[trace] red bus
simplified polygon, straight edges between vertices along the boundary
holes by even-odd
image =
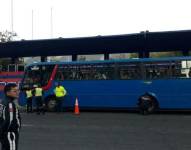
[[[17,83],[15,84],[19,85],[22,79],[24,72],[24,64],[10,64],[6,65],[0,65],[0,97],[2,100],[3,96],[3,92],[4,86],[8,83]]]

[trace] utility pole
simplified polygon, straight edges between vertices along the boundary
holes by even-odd
[[[11,28],[12,34],[14,32],[13,25],[13,0],[11,0]]]
[[[32,41],[33,39],[33,9],[32,11]]]
[[[52,39],[53,37],[53,13],[52,15],[53,8],[51,7],[50,21],[50,35]]]

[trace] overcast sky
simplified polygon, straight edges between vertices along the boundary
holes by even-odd
[[[101,35],[112,35],[121,34],[138,33],[145,30],[154,31],[186,30],[191,29],[191,0],[13,0],[13,22],[11,21],[11,0],[0,0],[0,31],[12,30],[11,26],[12,22],[13,24],[13,29],[18,35],[18,39],[40,39],[64,37],[66,38],[71,37],[81,37]],[[52,9],[52,18],[51,15],[51,7]],[[51,17],[52,19],[52,27],[51,24]],[[33,15],[31,14],[33,9]],[[33,17],[33,23],[31,22]]]

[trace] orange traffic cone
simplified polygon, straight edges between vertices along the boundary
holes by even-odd
[[[74,114],[77,115],[81,114],[80,113],[79,110],[78,99],[76,96],[75,107]]]

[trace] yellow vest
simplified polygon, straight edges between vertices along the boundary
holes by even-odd
[[[42,96],[42,88],[35,88],[35,96]]]
[[[30,90],[26,90],[26,97],[28,98],[32,97],[32,91]]]
[[[54,92],[55,92],[56,97],[62,97],[66,95],[66,91],[64,87],[62,86],[58,86],[60,87],[56,87]]]

